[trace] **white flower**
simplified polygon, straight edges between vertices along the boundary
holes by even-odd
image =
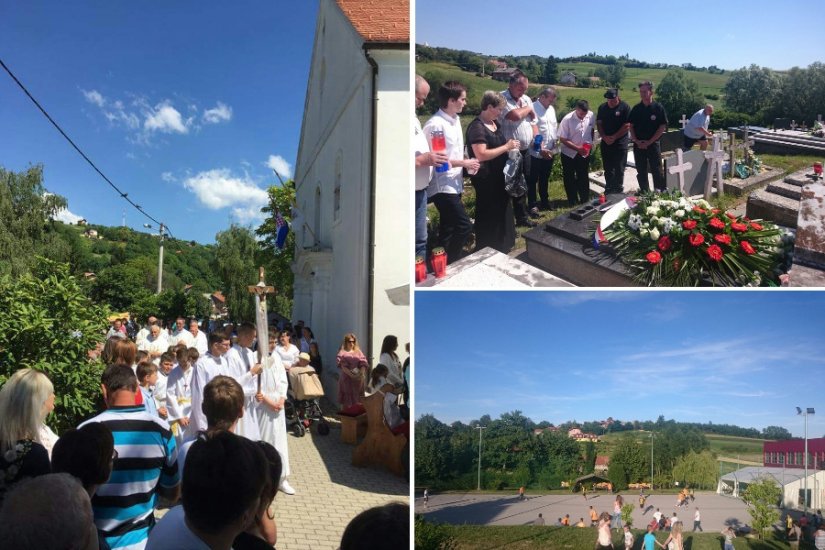
[[[658,229],[659,228],[654,228],[650,231],[649,235],[652,240],[657,241],[660,237],[660,233]]]
[[[677,210],[673,213],[673,217],[679,219],[683,218],[685,215],[685,211],[684,209],[680,209],[678,210]]]
[[[650,231],[646,228],[643,227],[640,231],[640,235],[643,237],[647,237],[650,233]]]
[[[659,200],[655,200],[651,203],[651,207],[654,207],[659,208],[662,203],[663,202]]]
[[[659,218],[655,216],[653,216],[649,221],[650,224],[653,225],[658,225],[659,223]]]
[[[657,215],[659,212],[659,208],[656,206],[650,206],[646,208],[646,213],[653,216]]]
[[[665,234],[669,234],[673,228],[675,224],[674,220],[671,218],[663,218],[662,221],[662,225],[663,231]]]
[[[627,225],[631,230],[636,231],[640,228],[641,224],[641,216],[637,214],[631,214],[628,219]]]

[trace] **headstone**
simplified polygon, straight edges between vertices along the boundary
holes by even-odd
[[[706,200],[710,199],[713,176],[713,173],[716,172],[717,184],[717,191],[718,195],[722,195],[724,191],[724,184],[722,176],[722,165],[725,155],[721,145],[721,138],[718,136],[714,136],[713,143],[713,150],[702,153],[708,162],[704,190],[704,196]]]
[[[822,115],[820,114],[818,114],[817,118],[817,122],[821,123],[820,124],[820,126],[823,122]]]
[[[682,130],[684,130],[689,119],[688,118],[687,119],[685,114],[683,114],[681,119],[679,121],[681,125]]]
[[[684,143],[683,133],[680,129],[679,131],[668,131],[662,134],[660,141],[661,152],[665,152],[674,151],[678,148],[682,147]]]
[[[825,184],[820,180],[803,187],[797,224],[797,229],[794,253],[794,262],[818,269],[825,269]]]
[[[791,120],[786,118],[776,118],[774,121],[774,129],[778,130],[781,129],[791,129]]]
[[[700,150],[690,150],[683,153],[681,149],[677,149],[676,155],[665,159],[666,182],[668,189],[678,189],[687,196],[702,195],[704,190],[708,163],[705,160],[704,152]]]

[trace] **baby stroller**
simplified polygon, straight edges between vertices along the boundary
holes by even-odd
[[[323,388],[314,368],[308,367],[292,367],[288,373],[289,383],[288,397],[285,402],[284,409],[286,417],[287,427],[296,437],[303,437],[312,424],[317,422],[316,432],[320,435],[325,436],[329,434],[330,428],[322,413],[319,403],[319,398],[324,395]]]

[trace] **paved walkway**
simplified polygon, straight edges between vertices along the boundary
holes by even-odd
[[[274,512],[278,529],[277,550],[334,550],[339,547],[342,534],[350,520],[365,509],[391,502],[409,502],[409,483],[385,470],[369,468],[356,468],[351,465],[351,456],[354,446],[341,443],[339,425],[331,424],[332,430],[328,436],[320,436],[314,433],[315,427],[306,436],[299,438],[289,435],[290,464],[292,471],[289,479],[298,494],[291,496],[279,493],[274,502]]]
[[[520,501],[517,495],[457,493],[430,495],[426,508],[420,495],[416,495],[414,512],[427,515],[429,519],[451,524],[522,525],[532,523],[541,512],[548,525],[554,525],[557,519],[569,513],[572,525],[583,517],[586,527],[590,525],[588,508],[592,505],[598,513],[605,511],[612,513],[614,496],[605,494],[588,495],[586,502],[580,494],[527,496],[524,501]],[[702,529],[709,532],[720,532],[728,523],[738,529],[751,523],[751,518],[743,501],[710,493],[697,493],[695,503],[679,509],[675,509],[676,495],[653,495],[648,498],[644,510],[638,509],[638,493],[623,494],[626,502],[634,503],[634,528],[643,529],[651,520],[656,508],[669,517],[676,511],[686,530],[691,532],[696,507],[700,508]]]

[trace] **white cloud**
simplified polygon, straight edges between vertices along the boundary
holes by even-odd
[[[191,118],[184,121],[181,114],[173,107],[169,101],[164,101],[155,106],[154,109],[144,113],[145,116],[144,127],[147,131],[158,131],[164,133],[174,133],[187,134],[191,123]]]
[[[204,123],[209,123],[216,124],[225,121],[231,120],[232,116],[232,108],[219,101],[216,107],[204,111],[203,116]]]
[[[292,165],[279,155],[270,155],[267,162],[267,166],[272,169],[280,175],[288,179],[292,177]]]
[[[215,210],[227,207],[233,207],[233,213],[240,218],[261,216],[259,210],[268,203],[268,195],[266,191],[258,187],[254,181],[247,175],[241,177],[235,176],[227,169],[214,169],[199,173],[186,179],[183,183],[184,187],[195,194],[203,205],[210,209]]]
[[[241,224],[247,223],[252,220],[259,219],[262,217],[261,207],[257,206],[251,206],[249,207],[237,207],[232,209],[233,214]]]
[[[170,172],[163,172],[161,175],[161,179],[164,181],[171,183],[177,181],[176,177]]]
[[[101,108],[103,108],[105,104],[105,98],[99,92],[95,90],[87,91],[81,89],[87,101]]]
[[[75,214],[68,210],[64,208],[56,212],[54,219],[61,222],[68,224],[75,224],[84,217]]]

